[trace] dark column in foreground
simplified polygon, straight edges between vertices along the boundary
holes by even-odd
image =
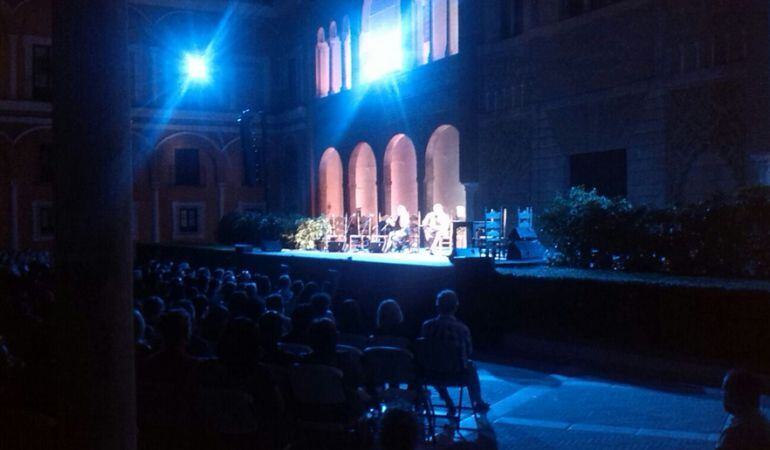
[[[54,26],[53,41],[55,84],[53,118],[55,150],[55,259],[57,280],[56,295],[62,307],[57,321],[59,366],[56,374],[61,382],[61,448],[127,450],[136,448],[134,365],[132,337],[132,256],[130,231],[132,183],[127,48],[126,0],[63,0],[54,2]]]

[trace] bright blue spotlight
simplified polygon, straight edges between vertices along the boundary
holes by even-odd
[[[208,83],[210,80],[209,68],[208,66],[209,62],[207,57],[200,54],[186,53],[184,59],[184,72],[188,81],[198,83]]]
[[[377,30],[362,34],[360,41],[361,56],[362,62],[361,67],[363,79],[367,82],[376,80],[384,76],[402,69],[403,54],[402,43],[402,36],[400,27],[393,27],[395,28]]]

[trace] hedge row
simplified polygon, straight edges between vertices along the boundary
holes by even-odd
[[[553,264],[576,267],[707,276],[765,278],[770,277],[770,187],[753,187],[742,190],[733,196],[718,196],[696,204],[658,208],[632,205],[623,198],[608,198],[582,188],[572,188],[566,197],[557,197],[540,219],[542,239],[553,248],[549,259]]]

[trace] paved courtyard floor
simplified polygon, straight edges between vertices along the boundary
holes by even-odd
[[[719,389],[695,386],[636,384],[583,376],[560,375],[496,364],[478,363],[483,395],[492,406],[487,416],[487,422],[493,430],[499,449],[713,449],[727,417],[722,408]],[[477,424],[473,417],[465,416],[460,427],[474,428]],[[475,432],[468,432],[463,434],[470,442],[476,439]],[[457,389],[451,391],[456,398]]]

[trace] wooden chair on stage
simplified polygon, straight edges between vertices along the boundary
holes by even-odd
[[[454,238],[455,234],[454,229],[454,222],[449,222],[447,229],[437,232],[430,248],[431,254],[438,255],[448,256],[452,255],[454,247]]]
[[[332,232],[326,236],[325,243],[325,248],[327,251],[338,252],[343,251],[347,243],[347,215],[343,216],[331,216],[328,218]]]
[[[420,226],[421,222],[421,214],[419,211],[416,215],[411,215],[410,218],[409,228],[408,247],[409,252],[414,253],[420,252],[421,244],[421,230]]]
[[[498,259],[505,258],[506,245],[505,226],[507,211],[503,208],[498,210],[492,209],[485,212],[485,217],[483,229],[483,235],[479,237],[479,241],[482,256]]]
[[[373,232],[374,215],[368,215],[365,220],[361,220],[361,218],[355,217],[356,223],[354,228],[357,232],[348,236],[348,251],[356,252],[368,250]],[[376,229],[376,222],[374,226]]]

